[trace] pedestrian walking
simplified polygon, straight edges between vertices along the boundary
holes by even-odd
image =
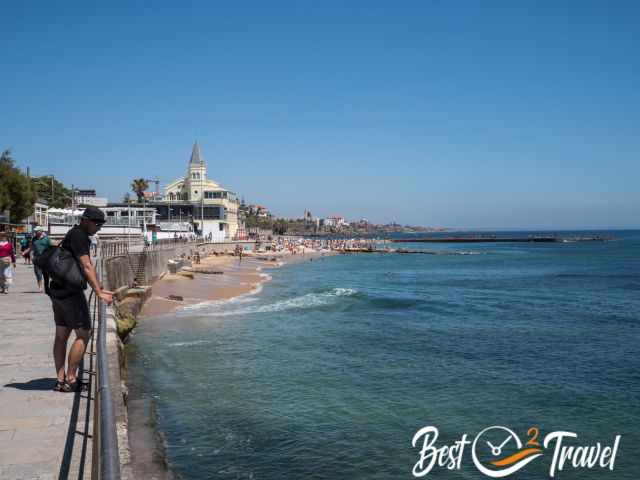
[[[29,237],[25,235],[20,241],[20,248],[24,263],[26,265],[30,264],[31,259],[30,250],[30,241]]]
[[[43,283],[44,285],[44,291],[48,293],[48,288],[49,278],[47,273],[42,271],[40,267],[36,263],[37,258],[52,246],[51,239],[47,236],[42,227],[38,226],[34,229],[35,236],[31,242],[29,253],[33,259],[34,274],[35,274],[39,292],[43,292]]]
[[[57,380],[54,390],[62,392],[79,391],[82,386],[77,377],[78,367],[84,355],[91,331],[91,322],[88,303],[83,289],[66,284],[63,279],[53,278],[50,283],[49,294],[51,300],[56,328],[53,351]],[[105,222],[105,215],[98,207],[87,207],[82,215],[80,224],[73,227],[66,235],[60,246],[65,250],[71,253],[78,266],[97,297],[109,305],[112,301],[112,292],[102,289],[90,256],[91,236],[95,235]],[[66,376],[65,372],[65,359],[68,339],[73,330],[76,335],[68,354]]]
[[[13,277],[13,272],[16,267],[16,259],[12,244],[8,240],[8,235],[4,232],[0,232],[0,293],[5,294],[9,294],[9,288],[12,283]]]

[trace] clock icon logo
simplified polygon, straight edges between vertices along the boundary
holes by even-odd
[[[472,454],[473,462],[480,472],[492,478],[502,478],[519,470],[536,458],[542,455],[542,450],[536,440],[538,433],[538,429],[534,427],[528,431],[535,431],[535,437],[524,445],[516,433],[507,427],[499,426],[492,426],[481,431],[476,437],[472,446]]]

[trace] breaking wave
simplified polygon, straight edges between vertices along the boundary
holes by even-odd
[[[341,297],[350,297],[356,294],[356,290],[348,288],[335,288],[328,291],[317,293],[311,293],[297,297],[277,301],[272,303],[257,305],[247,305],[248,302],[229,302],[225,305],[216,305],[208,304],[207,313],[217,316],[231,316],[264,313],[279,312],[294,309],[307,309],[331,305],[339,301]]]
[[[194,341],[189,341],[177,342],[169,343],[168,346],[171,347],[179,347],[192,346],[211,343],[210,341],[204,340],[196,340]]]

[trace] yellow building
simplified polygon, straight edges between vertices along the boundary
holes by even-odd
[[[215,181],[207,177],[207,169],[197,141],[193,147],[186,176],[175,180],[166,186],[162,199],[153,203],[158,213],[158,222],[190,222],[196,230],[206,237],[211,237],[218,240],[235,238],[238,228],[238,210],[240,202],[234,193],[224,188]]]

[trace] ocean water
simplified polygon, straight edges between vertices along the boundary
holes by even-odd
[[[176,474],[185,479],[410,479],[421,449],[412,447],[412,436],[423,426],[436,426],[440,432],[435,446],[451,445],[465,433],[471,442],[480,431],[491,426],[507,426],[525,443],[531,426],[539,429],[541,439],[551,431],[574,431],[579,437],[563,441],[567,445],[613,445],[615,435],[621,435],[614,469],[575,469],[568,464],[553,477],[564,479],[639,479],[640,470],[640,231],[612,232],[614,241],[555,244],[409,244],[402,246],[439,251],[438,255],[363,254],[329,257],[269,271],[272,278],[257,295],[191,309],[141,323],[130,345],[130,378],[154,406],[156,426],[165,438],[167,460]],[[459,470],[436,465],[425,478],[452,479],[488,479],[473,464],[470,444],[463,451]],[[554,450],[550,448],[509,478],[528,479],[548,478]],[[478,456],[486,466],[493,452],[480,452],[490,437],[479,439]],[[494,446],[504,432],[492,431]],[[517,446],[514,439],[504,449],[513,452]]]

